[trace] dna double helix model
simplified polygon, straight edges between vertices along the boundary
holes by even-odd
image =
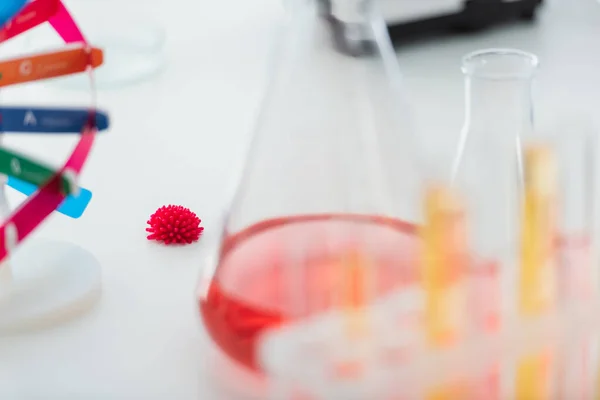
[[[75,74],[88,74],[90,85],[90,106],[86,108],[7,106],[0,104],[0,134],[71,134],[77,137],[76,144],[64,163],[58,168],[16,151],[0,146],[0,176],[6,177],[0,184],[0,225],[0,268],[14,250],[55,210],[72,218],[80,217],[91,198],[91,192],[78,186],[78,177],[87,160],[95,140],[96,133],[106,130],[109,124],[108,115],[96,109],[94,81],[94,69],[103,64],[103,51],[88,42],[70,13],[61,0],[0,0],[0,45],[43,24],[49,24],[66,45],[61,49],[0,60],[0,88]],[[26,195],[26,200],[13,210],[8,207],[5,194],[6,185]]]

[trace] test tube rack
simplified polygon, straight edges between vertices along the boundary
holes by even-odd
[[[550,348],[560,354],[600,337],[600,298],[577,304],[564,304],[550,313],[531,318],[507,320],[498,331],[467,336],[455,346],[445,349],[431,349],[424,341],[419,329],[423,297],[416,288],[393,294],[370,307],[371,334],[360,339],[345,339],[343,334],[344,314],[335,311],[280,328],[265,335],[260,352],[265,371],[278,388],[298,389],[313,399],[380,400],[403,398],[421,398],[425,390],[461,379],[474,383],[493,365],[515,365],[523,355]],[[567,387],[560,390],[569,394],[578,389]],[[591,386],[600,389],[594,379]],[[288,398],[283,395],[277,398]]]

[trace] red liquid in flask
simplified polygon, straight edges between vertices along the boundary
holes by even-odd
[[[232,359],[253,370],[260,371],[255,350],[262,333],[293,319],[330,308],[335,298],[333,294],[340,283],[340,259],[347,253],[368,246],[369,260],[374,269],[374,288],[378,296],[416,279],[414,256],[416,252],[416,226],[394,219],[371,216],[347,215],[317,215],[275,219],[261,222],[225,239],[220,256],[220,262],[204,293],[200,294],[199,305],[206,329],[219,347]]]

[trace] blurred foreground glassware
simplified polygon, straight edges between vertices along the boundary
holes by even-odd
[[[592,338],[597,339],[600,332],[600,309],[597,296],[592,302],[571,307],[564,305],[543,316],[514,320],[509,326],[491,335],[472,337],[453,348],[431,350],[421,346],[421,342],[407,326],[399,323],[398,304],[408,304],[408,300],[391,297],[369,309],[374,314],[370,352],[364,353],[360,360],[355,358],[360,344],[348,340],[340,331],[342,316],[333,312],[275,329],[264,336],[260,352],[264,367],[277,385],[272,400],[297,399],[292,393],[303,392],[306,399],[321,400],[338,399],[361,400],[379,399],[383,400],[422,399],[423,392],[445,385],[458,377],[471,377],[468,383],[484,380],[487,366],[494,363],[505,366],[513,366],[531,354],[539,354],[552,348],[555,355],[578,352]],[[585,375],[579,375],[576,381],[565,379],[564,368],[557,370],[558,374],[546,375],[527,374],[531,384],[538,387],[549,386],[554,390],[541,398],[584,399],[596,398],[600,393],[597,388],[599,371],[596,357],[585,365]],[[484,397],[454,396],[446,391],[447,398],[521,399],[515,391],[514,376],[510,374],[514,382],[506,388],[513,390],[488,394]],[[339,362],[341,355],[365,367],[352,375],[339,373]],[[496,382],[488,381],[489,386],[497,386]],[[346,349],[344,353],[337,349]]]
[[[595,202],[597,169],[598,165],[597,156],[598,148],[597,131],[593,123],[585,116],[575,114],[553,118],[551,125],[540,129],[531,137],[525,139],[527,147],[543,145],[552,151],[557,174],[556,181],[558,187],[556,203],[556,220],[548,222],[555,225],[557,233],[555,240],[555,256],[549,281],[542,288],[549,293],[554,292],[554,302],[561,304],[588,304],[596,299],[598,281],[597,237],[595,232],[596,210]],[[593,398],[595,380],[595,375],[598,371],[598,336],[591,333],[587,337],[583,336],[580,341],[566,348],[550,353],[556,376],[547,377],[546,386],[556,391],[563,398]]]
[[[389,400],[427,398],[422,395],[440,387],[437,398],[536,399],[593,399],[599,395],[598,339],[600,335],[600,301],[597,290],[574,285],[573,282],[594,281],[597,267],[595,256],[593,225],[597,143],[595,131],[578,119],[562,122],[555,118],[551,129],[522,136],[523,160],[523,190],[519,205],[519,223],[515,235],[522,239],[519,288],[521,293],[511,293],[519,309],[494,330],[471,331],[454,346],[431,347],[428,333],[430,296],[438,291],[424,286],[426,290],[398,291],[369,306],[363,311],[371,316],[370,336],[358,340],[343,333],[343,313],[333,310],[305,320],[274,328],[263,336],[260,351],[262,364],[276,384],[275,400],[296,399],[292,394],[302,391],[311,399]],[[554,286],[552,275],[558,275],[560,283],[570,283]],[[572,278],[570,274],[583,275],[586,279]],[[457,395],[452,389],[467,390]],[[353,368],[338,368],[347,365],[350,360]]]
[[[329,24],[318,17],[318,4],[313,0],[293,0],[288,4],[291,19],[258,122],[246,165],[227,216],[215,265],[205,265],[198,291],[199,309],[206,328],[214,341],[228,357],[250,370],[259,370],[255,348],[262,333],[270,328],[332,308],[342,309],[368,303],[373,299],[416,279],[410,267],[414,259],[419,179],[412,125],[402,90],[400,71],[383,22],[373,1],[343,1],[336,10],[345,27],[331,31]]]
[[[558,276],[558,295],[567,301],[586,301],[593,296],[598,287],[597,248],[597,234],[596,230],[597,210],[598,142],[598,130],[589,118],[579,115],[573,115],[559,119],[550,127],[540,132],[541,136],[533,139],[540,141],[545,140],[555,151],[558,165],[559,193],[559,220],[557,221],[559,230],[558,247],[559,251]]]

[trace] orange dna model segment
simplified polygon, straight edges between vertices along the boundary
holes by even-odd
[[[63,76],[78,73],[85,72],[88,67],[96,68],[103,64],[103,54],[102,49],[80,45],[75,48],[45,53],[0,62],[0,87]]]

